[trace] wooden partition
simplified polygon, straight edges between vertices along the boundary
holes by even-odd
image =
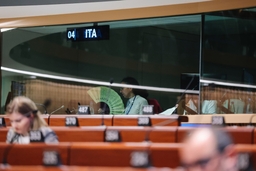
[[[220,129],[223,129],[227,131],[231,136],[235,144],[253,144],[253,140],[254,140],[253,136],[254,132],[254,127],[220,127]],[[179,127],[177,131],[177,142],[182,142],[186,134],[190,131],[197,128],[181,127]]]
[[[130,163],[131,159],[131,153],[138,151],[148,152],[149,148],[149,144],[147,143],[108,143],[104,142],[102,143],[73,143],[70,150],[70,165],[89,166],[115,166],[128,167],[132,165]]]
[[[7,163],[11,165],[42,165],[43,163],[43,152],[46,150],[53,150],[59,152],[61,161],[64,165],[70,164],[68,162],[68,152],[70,145],[70,143],[51,144],[37,143],[32,143],[28,145],[17,144],[13,145],[9,145],[5,143],[0,143],[0,161],[3,161],[3,158],[6,158]]]
[[[65,118],[68,117],[76,117],[78,118],[79,126],[98,126],[102,125],[102,121],[103,119],[103,124],[107,126],[111,126],[113,125],[112,123],[113,115],[51,115],[50,117],[50,121],[49,125],[52,126],[65,126]]]
[[[113,118],[113,126],[138,126],[138,118],[141,117],[148,117],[152,120],[151,121],[152,126],[180,126],[181,124],[181,122],[187,122],[188,120],[187,116],[183,116],[173,115],[169,116],[155,115],[115,115]]]
[[[106,127],[104,126],[89,126],[87,127],[51,127],[58,137],[59,141],[62,142],[104,142],[104,134]]]
[[[172,143],[176,142],[176,135],[177,127],[165,126],[167,127],[148,127],[128,126],[110,126],[112,127],[107,127],[107,130],[115,130],[119,131],[121,141],[124,142],[142,142],[146,141],[155,142],[166,142]]]

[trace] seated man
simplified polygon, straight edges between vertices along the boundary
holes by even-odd
[[[234,146],[229,134],[228,134],[220,129],[204,128],[200,128],[195,130],[186,137],[184,141],[184,147],[180,151],[180,157],[182,164],[186,170],[209,171],[238,171],[237,164],[237,155],[234,149]]]

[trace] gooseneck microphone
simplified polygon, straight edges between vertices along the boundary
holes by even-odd
[[[48,119],[48,126],[50,123],[50,118],[52,114],[58,111],[63,108],[64,108],[64,105],[62,105],[62,106],[58,108],[49,114]]]
[[[47,108],[51,105],[51,100],[50,99],[46,99],[43,104],[37,103],[35,103],[35,104],[43,107],[44,109],[44,114],[45,114],[49,113],[47,112]]]
[[[54,113],[63,108],[64,108],[64,105],[62,105],[62,106],[50,113],[50,115]]]
[[[249,126],[254,126],[253,122],[252,124],[253,119],[256,115],[256,114],[254,114],[250,117]]]
[[[111,87],[113,82],[114,82],[113,78],[111,78],[110,81],[109,89],[108,92],[106,102],[105,101],[102,113],[102,121],[101,125],[104,125],[104,115],[106,111],[107,103],[109,99],[110,95]]]

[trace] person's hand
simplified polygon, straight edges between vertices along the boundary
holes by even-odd
[[[99,108],[98,111],[99,114],[103,114],[103,109]]]

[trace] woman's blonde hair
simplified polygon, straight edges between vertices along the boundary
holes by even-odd
[[[33,130],[37,130],[41,127],[44,126],[48,126],[45,120],[41,117],[41,113],[37,108],[37,107],[33,101],[27,97],[23,96],[17,96],[9,103],[6,110],[6,114],[9,115],[13,113],[17,112],[27,117],[29,117],[32,113],[34,116],[34,118],[32,123],[31,124],[31,129]]]

